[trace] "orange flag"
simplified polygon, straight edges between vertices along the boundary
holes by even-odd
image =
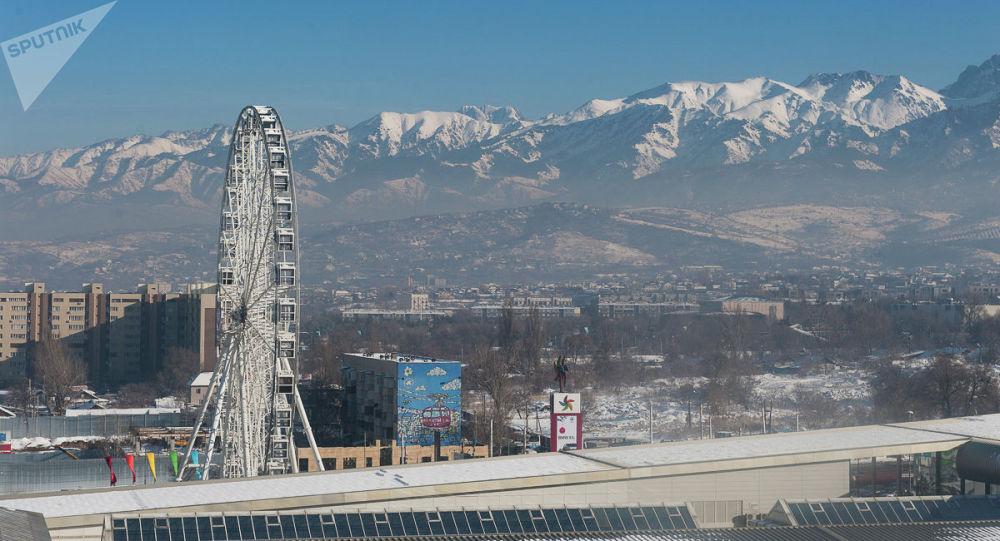
[[[136,481],[136,477],[134,465],[134,454],[127,454],[125,457],[127,465],[131,471],[133,479],[133,485]]]

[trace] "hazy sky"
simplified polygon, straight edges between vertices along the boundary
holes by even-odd
[[[277,107],[291,130],[330,124],[352,125],[380,111],[453,110],[464,104],[514,105],[528,118],[570,110],[589,99],[621,97],[673,80],[734,80],[763,75],[796,84],[811,73],[862,69],[885,74],[901,74],[936,90],[952,81],[967,64],[978,64],[1000,51],[1000,2],[723,2],[488,2],[460,1],[338,2],[120,1],[26,113],[22,109],[9,73],[0,76],[0,155],[81,145],[140,132],[148,134],[232,123],[243,104],[266,103]],[[0,42],[106,3],[102,0],[54,1],[0,0]]]

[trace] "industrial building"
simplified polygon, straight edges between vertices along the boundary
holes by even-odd
[[[405,448],[414,445],[461,446],[461,363],[396,353],[354,353],[344,355],[342,361],[343,408],[344,428],[355,441],[395,440],[405,456]]]
[[[231,539],[280,538],[319,538],[403,537],[500,539],[508,531],[528,539],[555,535],[619,540],[640,532],[652,539],[871,539],[874,531],[888,539],[914,539],[941,531],[946,523],[957,536],[1000,532],[1000,503],[983,484],[965,487],[976,494],[941,497],[841,498],[850,491],[851,460],[958,451],[957,470],[970,475],[996,468],[995,456],[1000,450],[1000,414],[943,420],[573,451],[252,478],[42,494],[0,499],[0,507],[43,514],[53,539],[106,539],[111,540],[180,539],[174,531],[196,531],[200,539]],[[962,450],[971,445],[986,445],[994,455],[976,450],[963,465]]]
[[[24,376],[33,344],[50,337],[65,344],[69,352],[83,360],[88,369],[88,380],[98,388],[117,387],[123,384],[142,380],[158,370],[168,359],[170,348],[184,348],[199,355],[201,370],[211,370],[215,363],[215,286],[203,284],[190,285],[181,293],[170,293],[166,284],[140,284],[135,293],[106,293],[100,283],[84,284],[81,292],[47,292],[43,282],[26,283],[25,291],[0,293],[0,375],[11,377]]]

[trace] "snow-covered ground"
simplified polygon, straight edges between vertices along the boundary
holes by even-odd
[[[708,382],[704,377],[660,379],[619,392],[601,391],[585,391],[583,395],[584,429],[586,440],[596,439],[649,441],[649,407],[653,408],[653,437],[655,441],[685,437],[687,406],[680,391],[681,387],[688,385],[698,388]],[[817,394],[834,401],[845,408],[870,407],[869,382],[870,375],[867,371],[841,369],[825,374],[796,375],[766,374],[754,376],[753,386],[755,397],[760,401],[766,400],[772,407],[771,417],[777,430],[794,430],[796,419],[795,402],[798,396],[805,394]],[[547,431],[547,412],[540,412],[538,421],[533,413],[529,415],[528,426],[530,430]],[[752,430],[759,430],[760,411],[734,411],[730,415],[749,417]],[[696,397],[691,402],[693,432],[699,432],[700,399]],[[524,423],[516,415],[511,424],[520,430]],[[709,434],[708,416],[706,412],[704,429]],[[811,428],[803,421],[799,428],[806,429]],[[713,429],[719,430],[717,417]]]
[[[54,449],[57,447],[82,443],[98,441],[105,438],[102,436],[95,436],[79,436],[51,438],[42,437],[24,438],[17,438],[10,441],[12,451],[36,451]]]

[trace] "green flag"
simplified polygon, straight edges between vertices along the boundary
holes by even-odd
[[[175,476],[178,475],[178,462],[177,453],[174,451],[170,451],[169,454]]]

